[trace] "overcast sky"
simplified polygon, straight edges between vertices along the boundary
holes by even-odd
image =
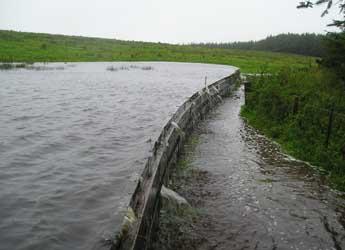
[[[237,41],[262,39],[268,35],[289,32],[299,33],[308,32],[322,33],[330,28],[325,26],[336,16],[337,10],[333,10],[331,14],[325,18],[319,18],[323,8],[303,10],[297,10],[296,6],[300,0],[120,0],[0,0],[0,29],[73,35],[113,38],[129,40],[156,41],[175,43]]]

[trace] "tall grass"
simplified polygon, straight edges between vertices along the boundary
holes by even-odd
[[[251,85],[247,93],[246,104],[242,111],[242,115],[248,119],[249,123],[258,128],[272,138],[278,141],[283,147],[287,151],[298,158],[308,161],[328,174],[334,186],[339,189],[345,191],[345,89],[343,84],[331,73],[316,67],[311,67],[303,70],[299,70],[286,68],[273,75],[262,75],[255,77],[250,77]]]

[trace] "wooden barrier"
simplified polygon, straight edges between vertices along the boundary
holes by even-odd
[[[148,158],[145,167],[134,192],[131,198],[130,203],[121,228],[111,249],[114,250],[139,250],[147,249],[150,245],[151,236],[154,231],[158,221],[160,206],[160,192],[162,185],[168,183],[171,170],[175,167],[182,148],[186,138],[191,132],[196,123],[205,117],[206,114],[220,102],[222,101],[222,97],[227,96],[235,87],[236,83],[240,78],[240,73],[238,69],[237,71],[228,77],[222,79],[204,88],[190,97],[186,102],[181,105],[163,129],[158,139],[154,144],[152,156]]]

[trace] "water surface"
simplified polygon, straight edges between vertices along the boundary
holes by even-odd
[[[176,63],[58,63],[45,65],[35,65],[29,69],[0,71],[0,207],[0,249],[99,249],[106,239],[112,238],[122,222],[122,211],[126,208],[136,180],[143,168],[153,142],[159,134],[161,129],[180,105],[192,94],[204,86],[204,77],[207,76],[209,84],[234,72],[234,68],[225,66],[215,65]]]

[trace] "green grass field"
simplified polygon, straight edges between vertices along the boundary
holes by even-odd
[[[66,62],[89,61],[161,61],[192,62],[231,65],[241,68],[243,73],[276,72],[282,68],[288,66],[294,68],[303,68],[315,64],[315,58],[290,54],[277,53],[228,49],[219,49],[200,47],[185,45],[174,45],[158,43],[123,41],[112,39],[92,38],[71,36],[5,31],[0,31],[0,62]]]

